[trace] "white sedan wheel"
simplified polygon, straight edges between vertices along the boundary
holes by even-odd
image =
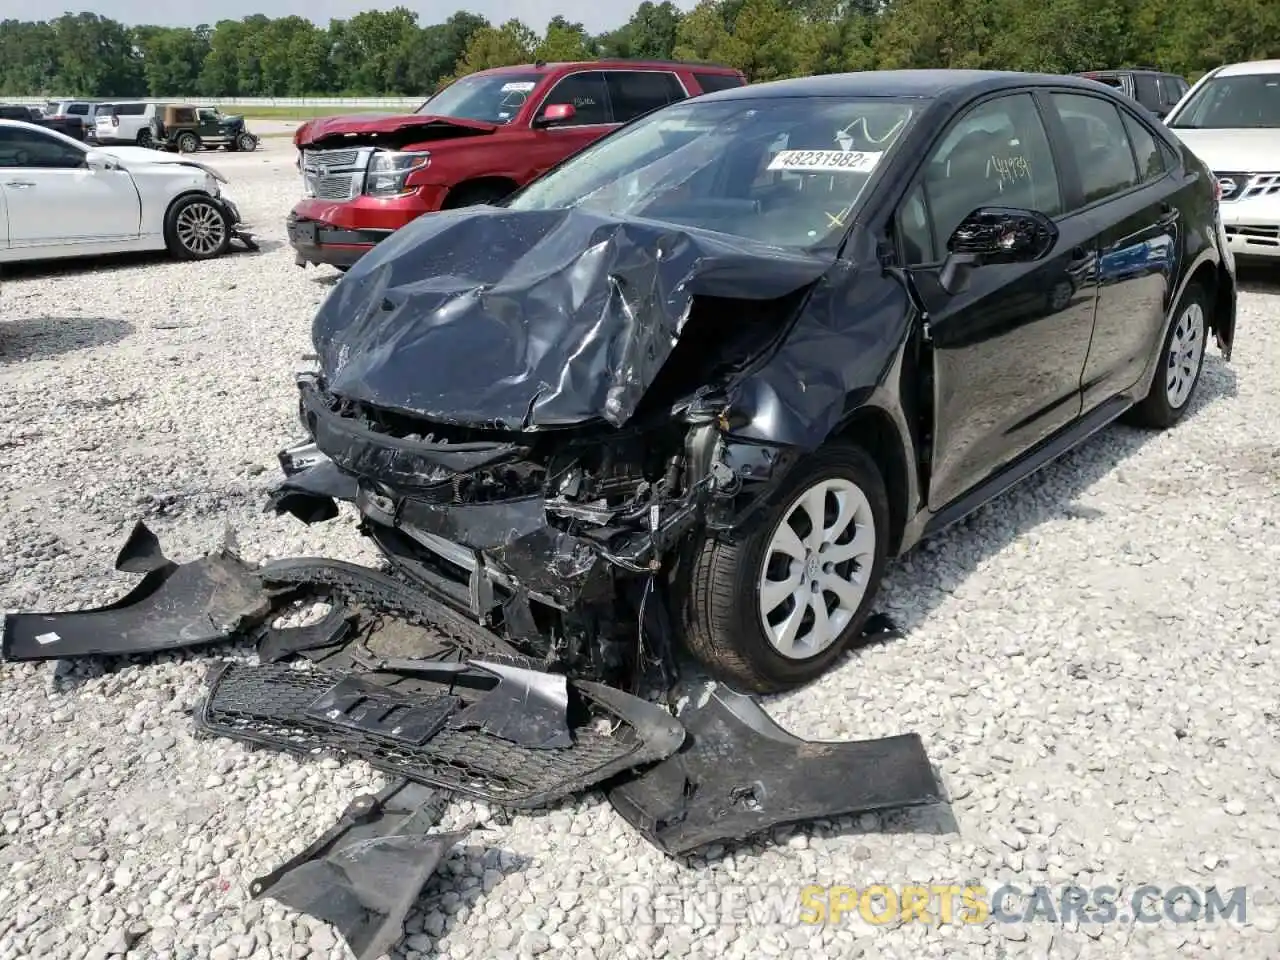
[[[814,657],[834,644],[854,617],[867,592],[876,553],[877,533],[872,507],[865,493],[851,480],[831,477],[812,484],[789,505],[774,531],[765,552],[759,582],[759,612],[766,637],[777,652],[788,659],[799,660]]]
[[[207,257],[218,251],[226,239],[227,229],[225,219],[221,211],[210,202],[202,200],[197,200],[186,205],[178,212],[175,222],[175,230],[179,243],[191,255],[199,257]]]

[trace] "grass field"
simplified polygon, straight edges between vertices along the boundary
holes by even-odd
[[[313,107],[283,106],[279,107],[246,105],[242,107],[229,105],[221,109],[227,114],[240,114],[249,119],[295,120],[302,121],[319,117],[347,114],[374,113],[391,113],[396,112],[394,108],[380,108],[349,106],[317,106]]]

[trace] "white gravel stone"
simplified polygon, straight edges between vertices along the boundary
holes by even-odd
[[[1115,427],[891,568],[880,605],[904,630],[906,638],[856,651],[821,683],[766,704],[779,722],[803,737],[861,739],[919,731],[952,799],[952,808],[838,819],[778,834],[782,846],[725,843],[688,867],[669,860],[624,825],[597,794],[539,817],[456,803],[445,825],[483,822],[430,883],[392,960],[419,956],[694,957],[780,956],[914,958],[998,952],[1058,957],[1278,955],[1275,891],[1280,888],[1279,662],[1270,655],[1280,616],[1280,454],[1274,425],[1280,421],[1280,284],[1245,277],[1234,364],[1210,352],[1192,417],[1164,435]],[[282,224],[299,190],[288,140],[268,140],[260,154],[205,157],[230,177],[230,191],[264,243],[264,252],[189,265],[159,258],[4,270],[0,314],[0,608],[68,609],[113,601],[136,581],[109,566],[136,519],[149,522],[175,560],[189,560],[218,545],[229,522],[248,559],[321,554],[365,563],[377,559],[346,516],[312,528],[261,511],[279,447],[297,435],[292,369],[309,347],[309,321],[337,274],[294,267]],[[190,719],[210,658],[250,652],[236,649],[139,661],[0,666],[0,956],[79,960],[97,945],[148,925],[128,955],[183,960],[338,957],[345,954],[329,926],[248,898],[247,882],[300,850],[336,819],[351,798],[384,782],[364,764],[310,763],[224,741],[194,739]],[[637,883],[696,892],[710,884],[795,895],[804,884],[1031,883],[1249,887],[1249,924],[1133,925],[1074,923],[1062,930],[904,923],[872,928],[853,918],[830,927],[654,922],[623,916],[622,897]]]

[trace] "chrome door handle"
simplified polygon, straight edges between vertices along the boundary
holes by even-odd
[[[5,185],[10,187],[19,188],[28,188],[36,186],[35,182],[25,181],[8,181]]]

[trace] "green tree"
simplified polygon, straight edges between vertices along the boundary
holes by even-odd
[[[594,56],[595,42],[587,33],[581,23],[570,23],[564,17],[558,16],[550,20],[544,37],[534,49],[534,58],[550,63],[557,62],[571,62],[589,59]]]
[[[463,55],[456,64],[454,76],[461,76],[481,70],[530,62],[534,59],[533,51],[538,42],[537,35],[519,19],[511,19],[497,28],[487,27],[479,29],[472,34]]]

